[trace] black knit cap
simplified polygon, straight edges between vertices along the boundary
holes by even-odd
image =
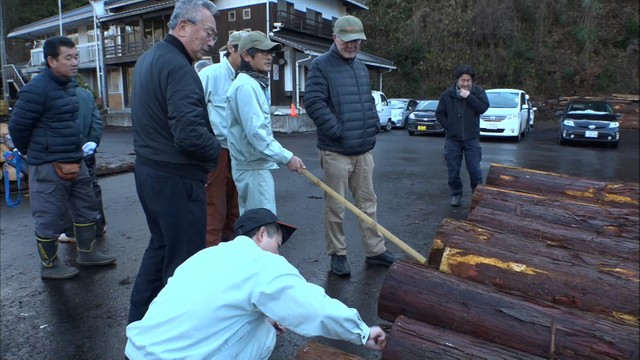
[[[277,215],[265,208],[257,208],[248,210],[241,215],[236,221],[234,227],[234,231],[236,236],[249,234],[252,231],[260,227],[273,223],[277,223],[280,227],[282,234],[282,244],[285,243],[297,228],[291,225],[278,221]]]
[[[456,67],[455,74],[455,78],[458,79],[463,75],[466,74],[470,75],[472,79],[474,78],[475,74],[474,70],[471,66],[467,65],[459,65]]]

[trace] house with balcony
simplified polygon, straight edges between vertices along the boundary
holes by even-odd
[[[14,29],[6,36],[10,38],[21,39],[31,47],[29,59],[20,64],[5,64],[3,70],[3,74],[6,78],[13,98],[27,81],[39,73],[46,66],[42,47],[46,39],[60,34],[60,24],[62,24],[62,31],[64,35],[72,39],[76,45],[79,55],[79,68],[78,73],[81,81],[86,83],[89,87],[97,92],[100,75],[96,70],[100,53],[94,25],[93,10],[90,4],[64,13],[62,17],[58,15],[47,18]]]
[[[313,59],[330,48],[332,41],[332,30],[334,21],[343,15],[368,9],[362,0],[212,0],[219,10],[216,20],[219,39],[209,56],[214,63],[220,60],[218,49],[228,41],[229,34],[238,30],[259,30],[269,34],[271,40],[284,44],[284,50],[276,55],[272,65],[271,78],[271,95],[273,112],[282,109],[288,111],[291,103],[304,113],[302,101],[308,69]],[[162,41],[168,33],[168,23],[176,0],[91,0],[91,5],[64,13],[62,19],[64,35],[77,39],[83,79],[99,94],[110,113],[129,111],[134,65],[139,56],[157,42]],[[32,57],[24,71],[28,72],[37,69],[41,60],[41,43],[48,37],[59,34],[57,16],[13,30],[9,36],[33,39]],[[374,88],[381,89],[383,74],[395,69],[393,62],[361,51],[358,56],[363,60],[371,72]],[[94,22],[100,31],[94,32]]]

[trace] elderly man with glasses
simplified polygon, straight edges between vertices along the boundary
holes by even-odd
[[[135,180],[138,196],[146,217],[151,236],[143,257],[130,299],[129,323],[142,319],[151,302],[165,285],[177,267],[189,257],[205,247],[206,231],[206,207],[205,186],[207,175],[215,166],[221,146],[211,127],[202,85],[191,63],[200,59],[214,46],[216,38],[216,7],[209,0],[178,0],[169,22],[169,33],[163,41],[155,45],[139,58],[134,70],[131,112],[134,134],[134,148],[136,153]]]
[[[307,113],[317,126],[317,132],[320,164],[324,172],[324,182],[341,196],[346,197],[347,191],[351,191],[356,206],[376,222],[377,216],[377,200],[373,186],[373,174],[374,164],[372,151],[376,143],[376,136],[379,120],[371,90],[369,73],[364,63],[357,58],[361,43],[366,39],[362,23],[357,17],[348,15],[340,18],[335,22],[333,37],[334,43],[329,50],[313,61],[307,78],[304,100]],[[345,211],[345,205],[331,197],[325,197],[324,224],[328,254],[331,258],[330,266],[333,273],[339,276],[350,276],[351,269],[347,259],[347,243],[343,227]],[[366,258],[365,262],[370,265],[390,266],[396,258],[386,249],[384,238],[375,228],[363,220],[359,220],[362,241]]]

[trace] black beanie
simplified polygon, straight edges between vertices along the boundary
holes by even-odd
[[[475,73],[472,67],[468,65],[459,65],[456,67],[455,74],[455,78],[458,79],[463,75],[466,74],[470,75],[472,79],[474,78],[475,74]]]

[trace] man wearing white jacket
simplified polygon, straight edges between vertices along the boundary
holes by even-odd
[[[249,209],[266,208],[276,214],[275,186],[270,170],[276,169],[281,165],[286,165],[290,170],[300,173],[306,168],[301,159],[285,148],[274,138],[271,125],[270,112],[269,81],[268,74],[274,54],[282,49],[282,45],[270,41],[265,34],[259,31],[252,31],[240,41],[238,50],[242,58],[237,76],[227,94],[227,118],[229,122],[228,139],[232,162],[232,175],[238,191],[240,215]]]
[[[228,124],[226,116],[226,95],[234,79],[241,60],[238,49],[240,40],[249,33],[245,31],[236,31],[230,35],[228,43],[219,50],[224,53],[219,63],[207,66],[198,73],[203,86],[210,122],[216,137],[221,142],[221,148],[216,168],[209,173],[205,189],[207,200],[207,246],[214,246],[221,242],[233,239],[233,226],[239,215],[238,200],[238,193],[231,172],[231,161],[228,148],[227,134]]]
[[[128,359],[268,359],[275,346],[276,336],[288,328],[304,336],[322,336],[351,342],[376,350],[382,350],[386,343],[386,333],[379,327],[365,325],[357,311],[328,296],[321,287],[307,282],[287,260],[278,254],[278,250],[297,228],[283,223],[269,210],[262,208],[249,210],[239,217],[235,225],[237,237],[232,241],[202,250],[187,260],[178,268],[150,307],[142,320],[130,324],[126,331],[128,339],[125,352]],[[211,280],[211,273],[226,273],[231,275]]]

